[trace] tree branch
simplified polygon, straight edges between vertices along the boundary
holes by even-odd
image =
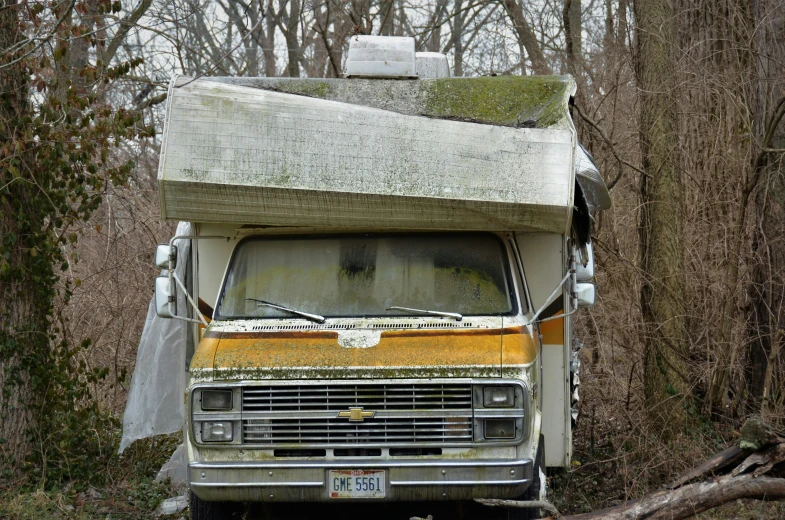
[[[136,25],[136,24],[149,8],[153,0],[141,0],[137,7],[130,13],[120,21],[120,27],[102,55],[102,60],[105,68],[111,62],[120,46],[123,42],[130,29]]]
[[[64,13],[56,22],[49,34],[44,37],[39,39],[37,38],[30,39],[24,44],[30,43],[37,40],[39,43],[32,49],[26,53],[10,62],[4,64],[0,64],[0,70],[11,66],[31,55],[39,49],[54,36],[58,28],[70,14],[74,7],[76,0],[71,0],[71,1]]]
[[[181,85],[177,85],[176,88],[180,88],[187,85],[211,72],[217,68],[220,64],[222,62],[244,43],[245,40],[261,25],[265,18],[266,17],[262,17],[249,31],[246,35],[242,37],[236,46],[235,46],[226,53],[207,71],[198,75],[190,80],[186,82]]]
[[[599,134],[609,147],[609,149],[618,162],[629,167],[639,173],[645,175],[644,171],[638,167],[623,159],[619,155],[616,151],[613,143],[605,134],[597,123],[583,113],[577,104],[572,104],[573,107],[581,118],[599,133]],[[611,190],[620,179],[621,177],[621,173],[608,184],[608,190]]]
[[[161,103],[167,99],[167,93],[163,93],[156,96],[154,96],[136,105],[137,110],[142,110]]]

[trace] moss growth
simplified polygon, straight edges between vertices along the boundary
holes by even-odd
[[[571,93],[574,83],[572,79],[564,76],[500,76],[496,77],[464,78],[448,78],[422,81],[421,87],[425,105],[425,115],[433,117],[458,119],[510,126],[526,126],[526,122],[533,121],[536,127],[543,128],[557,125],[568,117],[566,100]]]
[[[285,93],[300,95],[310,97],[325,99],[329,98],[332,90],[329,82],[323,81],[304,79],[291,79],[293,80],[280,81],[275,83],[275,90]]]
[[[766,423],[759,417],[754,416],[747,419],[741,429],[741,436],[739,444],[740,449],[758,450],[777,441],[778,437],[777,433],[773,431],[772,427]]]

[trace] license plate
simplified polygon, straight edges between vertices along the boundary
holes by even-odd
[[[330,498],[385,498],[385,470],[330,470],[328,482]]]

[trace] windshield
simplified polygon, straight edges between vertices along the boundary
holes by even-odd
[[[217,319],[292,317],[292,314],[249,299],[261,300],[299,311],[329,317],[391,316],[419,315],[411,311],[386,309],[397,306],[470,315],[498,315],[512,312],[513,308],[506,266],[506,253],[500,240],[492,234],[445,234],[336,236],[304,238],[252,238],[240,243],[234,253],[216,313]]]

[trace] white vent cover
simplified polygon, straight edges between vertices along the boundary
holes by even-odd
[[[405,78],[417,78],[414,38],[405,37],[355,35],[350,40],[345,73],[345,77]]]
[[[437,52],[416,52],[416,69],[419,79],[445,78],[450,77],[449,64],[445,55]]]

